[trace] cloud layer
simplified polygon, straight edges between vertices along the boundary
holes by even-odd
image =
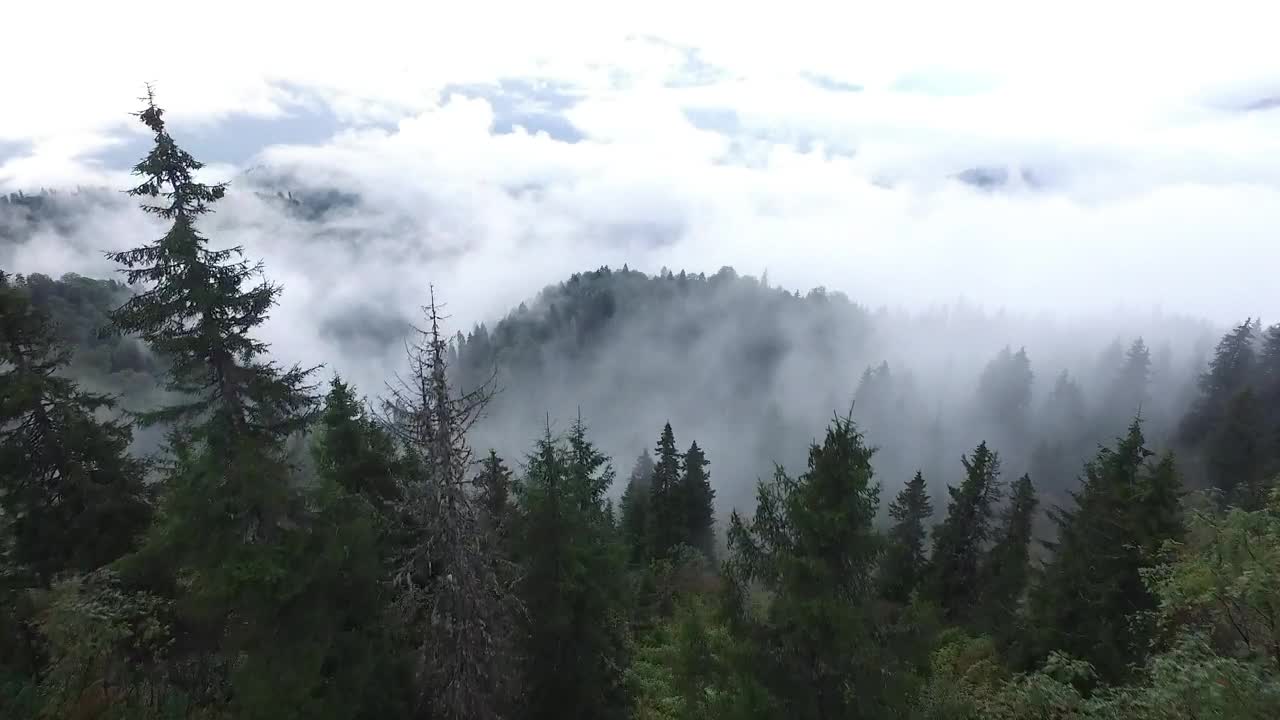
[[[15,103],[0,118],[0,191],[81,184],[127,187],[126,168],[147,141],[128,115],[143,81],[156,81],[176,135],[240,190],[342,190],[360,201],[319,224],[303,223],[246,192],[232,195],[209,230],[217,242],[245,245],[287,289],[270,333],[299,356],[348,333],[353,308],[377,308],[390,326],[413,315],[431,281],[451,300],[460,326],[491,318],[571,272],[606,264],[712,272],[727,264],[793,288],[825,286],[847,292],[859,303],[920,309],[961,299],[988,307],[1077,318],[1158,309],[1228,322],[1247,315],[1280,316],[1271,270],[1280,258],[1280,109],[1280,62],[1265,31],[1270,10],[1247,2],[1198,14],[1152,3],[1084,3],[1051,18],[1009,2],[978,2],[953,11],[928,2],[841,16],[834,4],[801,2],[765,12],[710,2],[692,10],[667,2],[619,9],[575,2],[408,12],[372,1],[344,12],[231,2],[211,13],[136,14],[91,3],[75,8],[76,23],[55,22],[67,9],[29,3],[11,17],[14,27],[59,27],[75,54],[43,64],[40,72],[9,74]],[[136,212],[105,207],[71,233],[49,232],[0,259],[19,270],[107,272],[96,251],[132,244],[156,232]],[[39,54],[44,32],[25,32],[0,51],[10,61]],[[157,57],[150,41],[178,27],[188,42],[177,58]]]

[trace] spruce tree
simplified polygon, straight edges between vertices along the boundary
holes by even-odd
[[[495,450],[491,449],[482,462],[476,480],[480,510],[485,523],[489,529],[498,539],[505,552],[507,536],[511,528],[511,515],[512,511],[511,496],[513,488],[512,472]]]
[[[1005,347],[988,363],[979,379],[979,406],[984,418],[1011,437],[1019,437],[1026,430],[1030,409],[1033,374],[1025,347],[1013,353],[1009,347]]]
[[[926,523],[932,515],[933,509],[923,474],[918,470],[912,479],[907,483],[890,504],[889,513],[894,522],[889,532],[884,555],[879,568],[879,578],[882,598],[905,605],[925,577],[928,562],[925,545],[927,534]]]
[[[1079,383],[1064,369],[1057,377],[1046,401],[1043,414],[1046,420],[1042,428],[1043,434],[1061,441],[1074,440],[1086,423],[1086,405],[1084,393]]]
[[[357,400],[351,387],[335,376],[331,381],[323,412],[320,416],[313,453],[319,473],[349,493],[366,499],[379,511],[386,512],[398,496],[400,463],[393,439]]]
[[[10,540],[10,561],[30,574],[37,585],[45,585],[58,573],[65,571],[89,572],[129,552],[150,521],[151,511],[144,481],[145,465],[128,455],[132,429],[117,420],[98,420],[98,413],[114,410],[115,402],[108,396],[85,392],[63,375],[71,354],[55,340],[51,321],[33,307],[22,280],[15,281],[0,271],[0,515],[6,516]]]
[[[1152,371],[1150,351],[1142,339],[1138,337],[1131,345],[1125,355],[1122,363],[1115,371],[1106,396],[1103,421],[1107,424],[1106,431],[1109,435],[1124,427],[1131,418],[1140,413],[1148,403]]]
[[[1254,375],[1256,363],[1255,338],[1257,326],[1252,319],[1247,319],[1223,337],[1217,345],[1208,368],[1198,379],[1199,395],[1183,420],[1180,429],[1181,440],[1193,446],[1199,446],[1210,433],[1222,416],[1230,399],[1249,384]]]
[[[312,448],[317,474],[317,487],[310,500],[318,506],[312,523],[334,539],[330,550],[340,548],[347,560],[337,563],[323,600],[313,604],[331,609],[333,616],[327,623],[333,631],[331,654],[325,659],[335,666],[326,672],[324,682],[343,688],[330,694],[327,707],[332,715],[360,717],[362,713],[396,715],[407,712],[409,692],[401,678],[402,641],[384,621],[389,599],[385,581],[393,562],[399,531],[397,513],[406,466],[390,433],[358,402],[351,387],[336,376],[331,381],[323,412],[318,420]]]
[[[959,487],[948,486],[949,501],[946,519],[935,529],[932,559],[932,595],[949,620],[956,621],[970,620],[978,600],[982,557],[991,534],[991,524],[994,506],[1001,497],[999,456],[983,442],[978,445],[969,457],[961,457],[966,475]]]
[[[1253,388],[1248,386],[1234,395],[1227,403],[1220,419],[1205,440],[1205,460],[1210,482],[1220,493],[1223,501],[1246,510],[1258,510],[1266,505],[1268,483],[1266,473],[1268,464],[1264,411]]]
[[[1155,632],[1152,615],[1157,603],[1142,575],[1145,570],[1154,566],[1164,542],[1182,537],[1181,485],[1170,455],[1152,462],[1153,453],[1146,446],[1140,422],[1135,420],[1113,448],[1104,448],[1086,465],[1080,490],[1072,495],[1076,506],[1050,512],[1059,532],[1043,580],[1032,594],[1031,625],[1038,632],[1041,656],[1055,650],[1092,663],[1102,681],[1123,681],[1145,657]]]
[[[676,448],[673,432],[670,424],[666,422],[655,449],[657,458],[650,484],[649,531],[651,552],[654,558],[669,558],[679,545],[687,541],[686,532],[687,521],[686,504],[682,496],[681,471],[682,458]]]
[[[651,556],[651,535],[649,527],[649,520],[652,497],[651,487],[654,473],[654,463],[646,449],[637,460],[630,475],[620,503],[621,518],[620,523],[623,536],[628,548],[631,563],[638,566],[646,566]]]
[[[823,443],[810,448],[807,472],[795,479],[778,467],[773,480],[759,485],[755,515],[748,523],[734,512],[730,524],[728,573],[739,597],[754,583],[773,597],[763,617],[741,611],[732,622],[754,641],[748,665],[757,682],[770,693],[778,711],[800,720],[827,718],[875,718],[897,716],[902,710],[894,701],[893,680],[876,637],[873,573],[882,542],[874,527],[879,491],[871,465],[872,452],[851,419],[845,416],[829,426]]]
[[[1012,485],[1010,501],[1002,511],[1000,524],[994,533],[995,543],[986,555],[981,571],[982,589],[980,595],[984,627],[999,638],[1009,639],[1017,625],[1016,619],[1030,576],[1029,557],[1033,523],[1038,503],[1035,489],[1029,475],[1024,475]]]
[[[713,504],[715,492],[711,485],[706,468],[710,463],[706,460],[705,453],[694,441],[684,455],[683,461],[682,492],[686,510],[685,536],[689,545],[700,551],[709,559],[715,559],[714,512]]]
[[[581,418],[571,428],[566,446],[559,444],[547,432],[528,457],[526,477],[520,485],[518,546],[522,570],[518,587],[526,612],[524,656],[526,690],[524,716],[531,718],[588,717],[599,718],[626,717],[621,673],[625,666],[626,554],[606,507],[604,495],[614,476],[608,461],[588,439]]]
[[[147,286],[111,315],[118,331],[137,334],[172,363],[166,388],[184,398],[183,402],[140,415],[144,424],[176,421],[194,423],[197,439],[223,452],[223,459],[235,457],[234,447],[243,438],[270,444],[303,427],[311,418],[315,399],[305,383],[310,371],[297,368],[282,372],[274,363],[261,359],[267,347],[248,333],[264,322],[281,289],[265,280],[252,284],[262,273],[262,265],[245,262],[242,247],[212,250],[195,225],[225,193],[226,184],[206,185],[193,178],[203,165],[176,145],[166,129],[162,111],[148,92],[146,108],[137,115],[153,134],[154,146],[133,171],[143,181],[128,193],[144,199],[142,210],[172,224],[160,239],[137,248],[107,255],[123,267],[128,284]],[[259,496],[245,501],[259,507],[236,513],[241,523],[266,524],[266,507],[280,502],[274,488],[236,488]],[[145,201],[162,198],[157,205]]]
[[[133,171],[143,179],[129,194],[143,199],[143,210],[171,224],[162,237],[138,248],[109,254],[141,290],[111,315],[117,331],[138,334],[168,361],[167,387],[180,401],[139,415],[143,424],[169,424],[168,461],[160,478],[161,510],[139,553],[123,565],[131,579],[175,596],[178,632],[185,640],[167,661],[183,671],[168,675],[181,683],[190,712],[228,712],[241,717],[321,717],[354,712],[350,702],[368,667],[342,642],[355,618],[376,614],[374,586],[381,571],[368,518],[325,483],[310,488],[300,483],[286,442],[314,419],[316,400],[307,381],[312,371],[295,367],[284,370],[265,358],[267,346],[250,334],[266,320],[281,288],[261,278],[263,267],[243,261],[241,248],[213,250],[195,224],[225,192],[225,185],[205,185],[194,178],[201,164],[176,145],[165,126],[162,112],[149,94],[139,118],[152,131],[154,146]]]
[[[1263,335],[1258,361],[1258,399],[1263,409],[1263,435],[1264,475],[1272,479],[1280,474],[1280,324],[1270,326]]]

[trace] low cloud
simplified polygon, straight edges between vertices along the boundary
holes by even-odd
[[[1018,4],[992,3],[959,11],[907,7],[873,11],[859,22],[838,21],[823,4],[802,3],[780,17],[658,6],[617,13],[567,2],[495,21],[492,8],[406,16],[372,7],[341,21],[264,7],[251,24],[234,7],[190,26],[195,53],[179,67],[158,65],[143,44],[104,45],[126,14],[93,6],[66,40],[102,62],[61,64],[15,78],[18,103],[0,119],[0,192],[83,185],[110,187],[105,197],[73,201],[73,222],[24,226],[18,241],[0,244],[0,267],[23,272],[113,274],[101,252],[148,242],[162,230],[114,191],[129,187],[128,163],[148,139],[130,116],[142,81],[156,80],[176,138],[210,162],[209,179],[231,179],[233,191],[204,225],[214,245],[242,245],[285,290],[265,333],[282,360],[326,363],[374,395],[401,362],[398,334],[415,319],[432,283],[448,302],[453,330],[491,321],[570,273],[603,265],[713,273],[726,264],[790,289],[823,286],[904,321],[901,332],[880,331],[876,345],[851,348],[848,364],[818,393],[785,409],[792,418],[825,416],[831,392],[845,399],[865,366],[883,360],[915,369],[930,392],[970,393],[974,373],[1003,345],[1029,345],[1042,383],[1063,368],[1087,368],[1107,342],[1139,336],[1167,345],[1181,378],[1190,378],[1210,330],[1250,316],[1280,319],[1273,275],[1280,258],[1280,112],[1272,104],[1280,72],[1266,22],[1242,12],[1215,11],[1211,24],[1163,6],[1158,30],[1139,10],[1083,5],[1064,18],[1034,19]],[[818,371],[797,355],[781,368],[780,394]],[[694,430],[714,435],[713,418],[689,416]],[[610,403],[605,379],[582,396]],[[632,440],[611,437],[612,452],[634,452]],[[276,198],[278,192],[305,200],[305,213]],[[31,5],[19,22],[51,22]],[[237,53],[214,52],[228,37],[237,37]],[[23,38],[2,52],[36,52]],[[1136,34],[1151,41],[1133,58]]]

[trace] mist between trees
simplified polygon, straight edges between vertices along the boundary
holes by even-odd
[[[924,311],[872,309],[825,288],[795,293],[723,267],[714,274],[603,268],[570,276],[498,319],[447,329],[468,298],[444,304],[427,286],[385,290],[427,304],[419,317],[375,296],[325,306],[308,328],[292,329],[267,322],[286,290],[241,247],[220,243],[275,222],[314,232],[315,254],[360,252],[359,195],[256,189],[240,194],[199,180],[200,163],[178,146],[151,98],[139,115],[154,140],[130,192],[149,219],[135,224],[95,191],[9,195],[0,204],[0,237],[8,260],[30,258],[54,238],[75,270],[121,269],[123,282],[34,273],[0,275],[0,593],[0,707],[7,717],[613,717],[670,718],[1267,717],[1280,703],[1279,615],[1280,329],[1250,318],[1225,332],[1197,319],[1155,313],[1086,319],[985,311],[958,303]],[[84,260],[84,239],[98,221],[116,248],[101,262]],[[250,213],[243,227],[211,210]],[[127,250],[142,228],[155,238]]]

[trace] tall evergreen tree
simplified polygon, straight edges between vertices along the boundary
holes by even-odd
[[[729,533],[729,574],[740,594],[746,583],[757,583],[773,596],[763,619],[746,612],[735,620],[755,640],[751,666],[759,684],[769,690],[780,712],[799,719],[889,717],[900,711],[891,701],[892,686],[878,649],[871,603],[874,598],[873,572],[882,541],[873,527],[879,491],[870,462],[873,454],[850,418],[836,418],[821,445],[811,446],[807,472],[795,479],[779,467],[772,482],[760,484],[755,515],[749,523],[732,514]]]
[[[1086,423],[1086,406],[1084,393],[1079,383],[1064,369],[1055,379],[1054,385],[1047,398],[1042,415],[1046,421],[1042,429],[1044,435],[1062,440],[1072,438],[1080,433],[1082,428]]]
[[[669,558],[677,547],[686,540],[687,513],[682,491],[681,474],[682,459],[677,449],[670,423],[665,423],[655,450],[657,458],[650,484],[649,530],[651,551],[654,558]]]
[[[1194,446],[1201,444],[1222,416],[1230,399],[1249,383],[1255,372],[1256,363],[1255,340],[1257,325],[1252,319],[1247,319],[1223,337],[1216,347],[1208,368],[1198,380],[1199,396],[1183,420],[1179,431],[1183,441]]]
[[[508,592],[492,560],[493,540],[487,533],[469,488],[472,457],[466,434],[491,396],[486,385],[460,396],[453,394],[447,376],[447,345],[440,327],[442,317],[433,295],[425,311],[429,325],[409,347],[409,374],[394,386],[385,402],[386,423],[407,449],[410,464],[398,511],[403,523],[403,539],[392,577],[398,621],[413,644],[417,715],[458,719],[491,720],[502,716],[518,688],[513,652],[517,600]]]
[[[686,510],[685,535],[689,544],[703,553],[707,558],[715,559],[714,511],[713,505],[715,492],[711,485],[706,468],[710,463],[706,460],[705,453],[694,441],[683,457],[682,494]]]
[[[651,556],[650,546],[651,536],[649,521],[652,493],[651,488],[655,466],[649,453],[646,449],[638,458],[630,475],[620,503],[621,518],[620,523],[624,539],[628,547],[630,560],[634,565],[645,566]]]
[[[1258,361],[1258,399],[1263,409],[1264,418],[1263,444],[1265,463],[1265,476],[1275,478],[1280,472],[1280,324],[1270,326],[1263,335]]]
[[[1109,434],[1123,427],[1134,416],[1141,413],[1149,403],[1150,397],[1149,393],[1152,373],[1150,352],[1143,339],[1137,338],[1131,345],[1125,355],[1122,363],[1115,371],[1106,396],[1103,411],[1103,419],[1109,429]]]
[[[959,487],[948,486],[949,500],[947,515],[942,523],[935,529],[932,559],[932,585],[933,597],[951,621],[968,621],[978,601],[982,558],[992,531],[993,508],[1001,497],[999,456],[983,442],[978,445],[969,457],[961,457],[966,475]]]
[[[121,332],[136,333],[172,362],[167,388],[186,400],[141,416],[144,423],[164,421],[200,422],[199,440],[225,450],[224,458],[232,457],[235,441],[247,437],[271,442],[303,427],[310,418],[315,399],[305,382],[311,371],[295,368],[284,373],[273,363],[260,359],[267,347],[248,333],[264,322],[281,289],[264,280],[247,288],[262,272],[262,265],[244,262],[242,247],[213,250],[196,228],[196,221],[224,196],[226,184],[208,185],[195,181],[194,174],[204,166],[175,144],[165,126],[162,111],[148,93],[146,108],[137,115],[153,134],[154,146],[133,171],[143,181],[128,193],[144,199],[142,210],[172,224],[160,239],[137,248],[107,255],[122,266],[129,284],[148,286],[112,314],[113,323]],[[269,483],[257,483],[261,495],[255,500],[264,507],[238,515],[242,522],[264,523],[259,511],[279,500],[266,497]],[[147,204],[146,199],[164,198],[159,204]]]
[[[161,510],[140,552],[123,566],[133,580],[175,597],[177,635],[185,640],[170,653],[166,675],[178,684],[191,712],[227,712],[244,718],[346,716],[369,668],[345,641],[356,618],[375,616],[380,568],[369,518],[331,483],[299,484],[287,441],[314,419],[316,402],[308,378],[312,371],[295,367],[284,370],[265,358],[267,346],[252,336],[278,298],[280,288],[261,278],[262,267],[244,262],[240,248],[213,250],[195,225],[224,194],[225,185],[203,185],[194,178],[201,164],[176,145],[165,126],[162,111],[149,95],[139,117],[153,134],[154,146],[133,171],[143,179],[129,194],[143,199],[143,210],[171,224],[165,235],[149,244],[108,255],[123,266],[128,283],[144,287],[111,315],[117,331],[138,334],[168,361],[167,387],[180,401],[140,415],[141,422],[170,424],[167,464],[160,478]]]
[[[506,546],[507,533],[511,530],[512,497],[513,485],[512,472],[495,450],[491,449],[481,464],[476,480],[480,509],[484,520],[490,531],[498,537],[500,546]]]
[[[528,460],[526,478],[520,486],[520,532],[518,545],[523,567],[519,588],[526,610],[525,678],[527,686],[524,714],[530,718],[588,717],[592,718],[626,717],[621,675],[625,665],[626,555],[603,499],[614,474],[606,459],[587,438],[585,426],[580,418],[571,429],[566,447],[559,446],[549,434],[539,440]]]
[[[985,368],[979,380],[979,407],[986,420],[994,422],[997,428],[1013,437],[1018,437],[1025,431],[1029,416],[1033,375],[1025,347],[1014,352],[1005,346]]]
[[[1033,523],[1038,501],[1030,476],[1025,474],[1012,485],[1010,501],[1001,514],[1001,522],[994,535],[995,543],[986,556],[981,570],[982,588],[980,595],[982,619],[986,629],[1000,638],[1008,639],[1017,627],[1016,618],[1030,575],[1029,557]]]
[[[15,281],[0,271],[0,515],[7,516],[11,537],[10,560],[32,575],[37,585],[46,585],[59,571],[91,571],[129,552],[152,516],[144,483],[144,465],[128,455],[132,429],[117,420],[99,421],[97,414],[115,408],[111,397],[82,391],[63,375],[71,354],[55,340],[49,317],[33,308],[21,278]]]
[[[317,437],[313,453],[319,473],[349,493],[363,497],[383,512],[398,498],[401,465],[393,439],[357,400],[351,387],[335,376],[331,381],[323,412],[319,419]]]
[[[1205,440],[1205,458],[1210,482],[1221,492],[1224,501],[1247,510],[1258,510],[1265,506],[1267,499],[1267,468],[1269,461],[1267,454],[1264,411],[1253,388],[1248,386],[1234,395],[1228,402],[1219,421]]]
[[[1090,662],[1104,681],[1123,680],[1147,653],[1154,631],[1151,615],[1157,604],[1141,573],[1154,565],[1163,543],[1183,536],[1180,483],[1170,455],[1153,463],[1138,420],[1113,448],[1102,448],[1095,459],[1086,464],[1081,489],[1073,495],[1076,507],[1051,512],[1059,533],[1042,582],[1032,596],[1032,626],[1043,635],[1041,653],[1057,650]]]
[[[882,596],[891,601],[903,604],[909,602],[913,593],[925,577],[927,568],[926,545],[927,532],[925,524],[932,515],[933,509],[923,474],[917,471],[911,481],[907,483],[892,502],[889,509],[890,515],[894,522],[889,532],[884,556],[879,569]]]

